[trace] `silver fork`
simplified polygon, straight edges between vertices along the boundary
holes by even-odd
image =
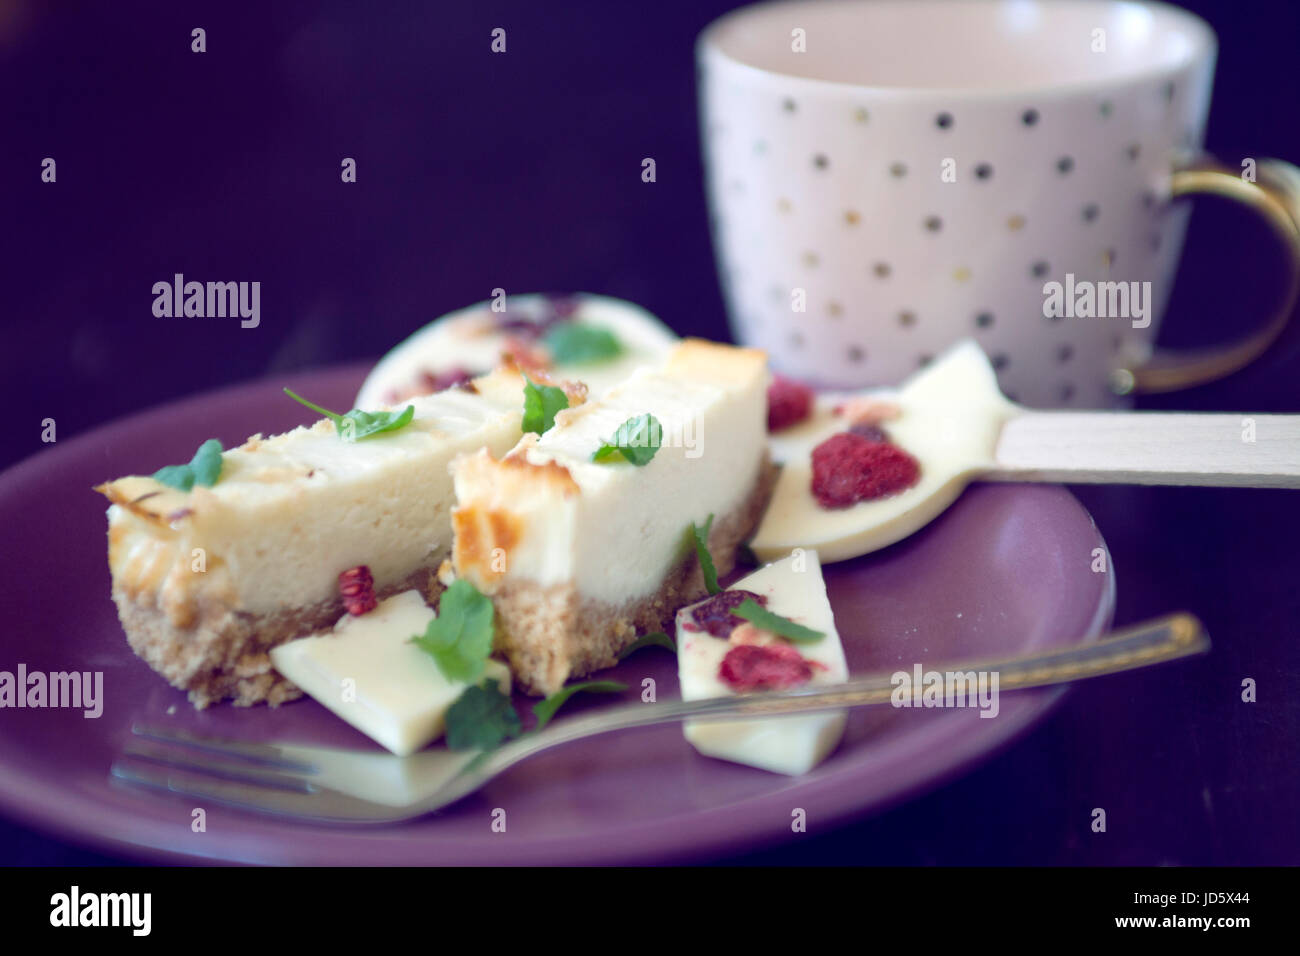
[[[635,703],[557,722],[539,732],[526,734],[489,752],[454,752],[438,746],[404,759],[383,753],[349,751],[290,744],[262,744],[208,738],[169,728],[137,726],[110,774],[116,782],[287,818],[339,824],[382,824],[408,820],[441,809],[475,791],[502,772],[539,752],[599,734],[690,719],[715,720],[799,714],[888,702],[895,689],[891,674],[881,673],[837,685],[780,692],[768,692],[686,702]],[[1210,647],[1201,623],[1190,614],[1176,613],[1111,633],[1095,642],[1039,654],[933,666],[928,670],[997,672],[1000,691],[1047,686],[1124,671],[1203,653]]]

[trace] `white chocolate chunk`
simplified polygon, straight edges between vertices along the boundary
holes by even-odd
[[[387,402],[391,392],[400,393],[419,381],[421,373],[436,373],[458,368],[480,371],[496,367],[511,333],[497,327],[500,316],[491,302],[483,302],[441,317],[413,334],[384,356],[367,377],[357,398],[358,407],[367,408]],[[577,309],[573,320],[612,332],[622,347],[622,353],[609,359],[584,363],[557,364],[552,370],[557,378],[579,380],[588,385],[592,399],[600,396],[641,367],[660,365],[678,337],[649,312],[631,303],[605,296],[579,295],[574,297]],[[549,312],[544,295],[510,295],[508,301],[511,311],[534,318]]]
[[[332,631],[289,642],[271,650],[271,659],[277,670],[334,713],[400,757],[419,751],[444,733],[446,712],[469,685],[447,680],[432,657],[409,640],[424,632],[435,615],[415,590],[403,592],[380,602],[376,608],[361,616],[344,615]],[[496,679],[502,693],[510,693],[510,671],[501,661],[488,660],[484,679]]]
[[[736,721],[685,721],[684,736],[701,754],[795,776],[807,772],[823,760],[837,746],[843,734],[847,711],[840,711]],[[817,663],[808,686],[842,683],[848,679],[848,669],[828,599],[816,551],[803,551],[757,570],[731,586],[766,596],[768,610],[825,634],[821,640],[793,645],[806,660]],[[719,666],[733,645],[726,639],[686,628],[691,619],[689,606],[677,614],[679,678],[683,701],[734,695],[734,691],[718,677]]]

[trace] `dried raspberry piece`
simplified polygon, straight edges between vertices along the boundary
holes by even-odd
[[[808,418],[811,413],[814,396],[812,389],[800,383],[776,374],[768,388],[768,431],[777,431],[791,426]]]
[[[377,599],[375,594],[372,574],[367,566],[360,565],[342,572],[338,577],[339,590],[346,612],[358,616],[373,610],[377,605]]]
[[[719,667],[718,678],[735,691],[744,691],[788,688],[807,682],[812,677],[812,666],[789,644],[743,644],[730,648]]]
[[[859,501],[885,497],[902,491],[916,483],[921,472],[917,459],[891,443],[874,441],[857,434],[843,432],[832,436],[815,448],[812,455],[812,493],[824,508],[845,508]]]
[[[729,612],[749,598],[761,605],[766,605],[767,600],[765,596],[741,589],[732,589],[720,592],[692,609],[691,615],[697,625],[715,637],[726,638],[733,629],[744,623],[744,619]]]
[[[547,294],[546,301],[552,316],[547,320],[549,324],[554,324],[572,319],[576,316],[580,303],[579,299],[573,295],[559,294]]]
[[[849,427],[848,431],[853,434],[866,438],[871,441],[887,443],[890,442],[890,438],[886,432],[877,425],[863,421],[855,423]]]
[[[536,321],[529,317],[507,312],[501,313],[496,323],[499,330],[521,341],[537,341],[545,330],[541,322]]]
[[[454,387],[473,388],[472,381],[476,373],[462,367],[457,366],[435,374],[426,369],[420,370],[414,384],[408,387],[399,389],[391,389],[384,394],[384,403],[390,405],[396,405],[413,397],[428,395]]]
[[[421,372],[421,385],[427,389],[423,394],[431,394],[468,383],[473,379],[474,373],[462,366],[456,366],[435,374]]]
[[[496,325],[501,331],[514,335],[524,341],[536,341],[558,324],[571,321],[575,316],[580,304],[574,296],[549,294],[543,297],[542,310],[537,315],[521,313],[507,308],[503,313],[496,313]]]

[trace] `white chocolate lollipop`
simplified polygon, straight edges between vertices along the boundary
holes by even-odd
[[[971,480],[1269,487],[1300,488],[1300,415],[1032,411],[1007,400],[998,389],[996,377],[983,351],[971,339],[961,342],[895,390],[819,395],[809,419],[769,436],[773,458],[784,465],[772,501],[750,546],[762,561],[775,560],[797,547],[816,549],[824,562],[842,560],[880,549],[915,532],[944,511]],[[811,494],[813,448],[853,423],[834,410],[849,400],[866,396],[897,404],[898,416],[882,424],[892,442],[920,461],[920,478],[912,487],[891,496],[861,501],[846,508],[827,509]]]

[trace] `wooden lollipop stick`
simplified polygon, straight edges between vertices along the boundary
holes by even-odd
[[[1083,483],[1183,485],[1300,488],[1300,415],[1115,412],[1029,412],[1011,419],[1003,426],[996,450],[996,468],[981,476],[984,480]]]

